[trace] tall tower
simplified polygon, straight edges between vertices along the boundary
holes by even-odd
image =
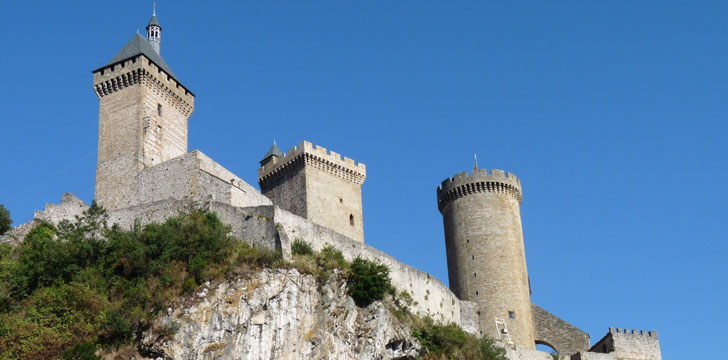
[[[159,53],[159,40],[161,29],[154,14],[147,29],[150,38],[146,39],[137,33],[106,65],[93,71],[94,77],[94,90],[99,99],[99,141],[95,191],[95,201],[111,210],[135,205],[137,201],[138,173],[143,169],[187,153],[188,128],[186,123],[194,108],[194,95],[181,84]]]
[[[515,175],[494,169],[490,173],[476,168],[471,176],[464,172],[443,181],[437,190],[438,207],[443,216],[450,288],[461,299],[476,302],[479,306],[479,322],[483,335],[493,337],[504,329],[496,323],[496,319],[503,320],[513,342],[520,347],[535,349],[533,319],[520,213],[520,204],[522,200],[521,183]]]
[[[364,243],[361,187],[366,177],[366,166],[346,157],[342,159],[340,155],[319,146],[314,147],[310,142],[304,141],[284,155],[275,143],[261,161],[261,166],[258,171],[258,180],[262,193],[269,198],[275,205],[356,240]]]

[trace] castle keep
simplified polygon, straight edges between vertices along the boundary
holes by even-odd
[[[95,200],[109,211],[110,221],[126,227],[163,220],[182,211],[201,209],[214,211],[238,239],[256,246],[280,251],[289,259],[291,243],[298,238],[309,242],[315,250],[334,245],[349,260],[359,257],[380,262],[389,268],[393,286],[409,293],[414,300],[410,311],[445,324],[454,323],[469,333],[492,337],[504,343],[510,359],[549,360],[551,355],[536,350],[536,344],[546,344],[558,352],[560,359],[585,360],[661,360],[658,333],[613,328],[591,348],[589,335],[531,302],[520,210],[523,197],[521,181],[514,175],[500,170],[464,172],[444,180],[436,190],[438,208],[443,218],[450,288],[433,277],[365,244],[361,189],[366,177],[366,165],[306,141],[283,153],[275,143],[263,157],[258,170],[259,191],[198,150],[188,152],[188,121],[194,109],[195,95],[182,84],[161,55],[161,26],[154,13],[147,27],[147,39],[137,34],[105,65],[93,71],[93,88],[99,100],[99,138],[95,191]],[[59,222],[79,214],[88,206],[70,194],[65,194],[61,203],[36,212],[33,222],[19,226],[0,241],[19,241],[37,221]]]

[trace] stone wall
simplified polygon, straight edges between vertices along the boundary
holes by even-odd
[[[581,351],[588,351],[590,344],[590,339],[588,334],[550,313],[538,306],[532,304],[535,334],[534,335],[536,344],[544,344],[549,346],[556,350],[559,355],[566,358],[569,356]]]
[[[215,212],[222,221],[230,226],[234,236],[255,246],[270,249],[280,249],[286,258],[290,258],[290,244],[298,238],[310,243],[315,250],[319,250],[328,245],[338,248],[347,260],[352,260],[357,256],[385,264],[389,269],[393,284],[399,291],[408,291],[415,302],[411,307],[412,312],[422,316],[426,315],[441,323],[454,323],[471,333],[478,334],[477,305],[473,303],[459,300],[443,283],[429,274],[402,263],[380,251],[287,211],[271,205],[240,208],[226,203],[198,197],[178,200],[169,199],[111,212],[109,220],[126,228],[132,227],[136,218],[142,224],[161,221],[180,212],[187,212],[197,209],[205,209]]]
[[[56,204],[46,203],[44,211],[35,211],[33,220],[27,223],[19,225],[0,237],[0,243],[5,243],[18,244],[24,239],[28,232],[40,222],[47,222],[56,225],[64,220],[75,221],[76,217],[82,215],[84,211],[90,207],[71,193],[64,193],[60,204]]]
[[[610,327],[609,332],[590,349],[587,356],[593,353],[604,353],[615,356],[615,358],[623,360],[662,360],[658,335],[656,331],[631,330]]]
[[[620,360],[613,354],[598,353],[590,352],[580,352],[571,356],[570,360]]]
[[[471,176],[464,172],[445,180],[437,190],[438,207],[443,216],[450,288],[461,299],[479,303],[479,323],[484,335],[498,337],[502,330],[496,328],[495,319],[501,319],[505,322],[512,341],[520,347],[535,349],[533,321],[520,213],[521,191],[519,180],[512,174],[493,169],[490,174],[485,170],[476,170]]]
[[[138,187],[135,197],[135,205],[170,199],[180,200],[190,198],[197,198],[206,200],[223,202],[235,206],[241,207],[271,204],[270,200],[260,194],[257,190],[229,171],[199,151],[196,150],[179,157],[140,171],[138,175]]]
[[[275,205],[361,242],[364,242],[361,187],[366,177],[366,169],[365,165],[319,146],[315,146],[309,142],[304,141],[281,158],[275,156],[258,169],[259,182],[262,193],[270,198]]]

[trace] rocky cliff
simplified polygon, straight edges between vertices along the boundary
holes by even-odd
[[[245,280],[234,280],[201,287],[193,297],[167,310],[167,315],[157,319],[153,329],[146,332],[142,342],[147,357],[157,359],[399,359],[417,356],[421,348],[418,341],[412,337],[410,327],[395,316],[384,302],[376,302],[363,309],[357,307],[351,297],[346,294],[346,284],[336,273],[321,284],[311,275],[300,274],[296,269],[266,269]]]

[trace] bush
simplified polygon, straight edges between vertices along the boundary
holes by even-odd
[[[63,360],[101,360],[101,358],[95,354],[96,350],[96,345],[90,342],[75,344],[71,349],[64,352],[63,355]]]
[[[420,324],[416,326],[416,330],[413,331],[413,335],[419,340],[426,352],[421,359],[440,359],[444,358],[451,359],[496,360],[507,360],[505,349],[496,345],[493,340],[486,337],[479,339],[472,335],[466,333],[454,324],[446,325],[437,325],[433,323],[431,319],[427,318]]]
[[[5,205],[0,204],[0,235],[2,235],[8,231],[12,229],[12,221],[10,216],[10,212],[3,206]]]
[[[386,265],[356,257],[350,266],[350,270],[347,282],[349,295],[353,298],[358,307],[365,307],[375,301],[384,299],[384,294],[392,290],[391,280],[389,277],[389,270]]]
[[[326,246],[318,253],[317,258],[317,262],[322,269],[327,272],[334,269],[346,270],[348,265],[342,253],[337,249],[332,246]]]
[[[311,255],[313,254],[313,250],[310,244],[307,242],[300,239],[296,239],[291,245],[291,250],[292,254],[297,255]]]

